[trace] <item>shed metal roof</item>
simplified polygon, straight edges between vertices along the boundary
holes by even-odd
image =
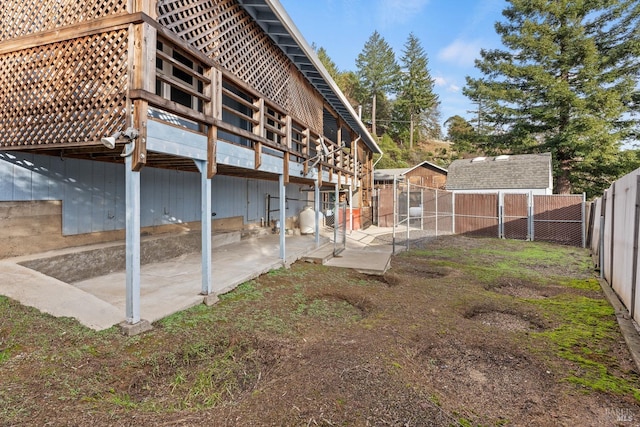
[[[541,189],[552,188],[552,184],[551,153],[516,155],[456,160],[449,165],[446,190],[489,190],[512,189]]]
[[[400,168],[378,169],[374,170],[374,180],[381,181],[388,181],[393,180],[394,175],[400,177],[402,177],[408,173],[420,167],[429,167],[446,175],[448,173],[447,169],[446,169],[427,161],[422,161],[424,162],[419,163],[412,167],[406,168]]]
[[[375,153],[382,153],[375,140],[366,128],[344,95],[324,67],[314,51],[305,40],[283,7],[278,0],[237,0],[263,30],[295,65],[305,77],[349,126],[360,136],[365,144]]]

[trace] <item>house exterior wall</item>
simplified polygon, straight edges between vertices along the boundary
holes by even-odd
[[[0,152],[0,202],[60,200],[62,204],[62,234],[67,235],[122,230],[125,226],[125,200],[124,165],[14,152]],[[200,220],[200,178],[197,173],[153,168],[144,168],[141,174],[141,226],[146,227],[173,224],[181,224]],[[237,178],[229,176],[215,176],[212,180],[212,214],[214,219],[242,217],[245,224],[258,223],[266,214],[266,196],[278,197],[278,181]],[[290,183],[287,187],[287,218],[294,218],[308,203],[308,193],[300,191],[302,186]]]
[[[114,0],[91,0],[73,3],[54,0],[8,0],[2,4],[8,18],[0,32],[0,151],[0,173],[0,202],[27,201],[61,201],[62,234],[66,236],[124,230],[125,221],[125,171],[119,148],[111,151],[101,146],[100,139],[130,126],[139,130],[132,168],[141,171],[141,227],[188,223],[200,220],[200,178],[191,159],[207,160],[207,176],[212,178],[212,213],[215,219],[241,217],[244,223],[258,223],[266,214],[266,197],[278,197],[278,176],[285,175],[287,183],[287,218],[293,218],[308,203],[308,193],[299,191],[319,176],[321,182],[356,186],[353,173],[359,169],[359,196],[364,206],[370,205],[371,144],[361,140],[358,161],[338,147],[340,141],[354,141],[357,137],[350,116],[339,117],[340,105],[330,104],[236,0],[178,0],[170,2]],[[333,141],[323,139],[334,154],[315,170],[306,169],[316,154],[328,120],[338,130]],[[216,166],[225,166],[224,173],[217,173]],[[200,157],[190,156],[195,149]]]

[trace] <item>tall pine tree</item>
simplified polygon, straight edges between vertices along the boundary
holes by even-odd
[[[399,75],[399,67],[396,61],[394,52],[390,46],[378,32],[375,30],[366,43],[362,51],[356,58],[357,75],[360,81],[360,86],[367,96],[371,101],[371,110],[372,132],[375,136],[377,133],[376,125],[377,101],[377,97],[384,96],[388,93],[393,93],[397,87]]]
[[[397,119],[403,124],[402,128],[407,129],[412,133],[409,140],[413,141],[414,125],[416,130],[422,128],[429,137],[440,137],[438,102],[438,97],[434,92],[434,81],[431,77],[429,69],[427,56],[418,39],[411,33],[406,41],[401,59],[401,65],[402,69],[398,94],[395,105]]]
[[[482,135],[489,148],[504,152],[520,153],[549,151],[553,154],[557,192],[587,191],[590,195],[599,193],[619,172],[616,162],[621,143],[637,129],[638,123],[632,112],[637,109],[640,56],[639,30],[640,6],[637,0],[576,1],[572,0],[507,0],[511,4],[502,12],[507,21],[497,23],[495,27],[506,49],[482,50],[476,65],[483,74],[482,78],[468,78],[464,93],[473,100],[482,104],[482,122],[493,129],[490,135]]]

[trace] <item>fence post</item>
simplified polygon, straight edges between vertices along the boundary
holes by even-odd
[[[529,191],[527,195],[527,241],[533,241],[533,192]]]
[[[452,192],[451,195],[452,211],[451,209],[452,221],[452,234],[456,235],[455,230],[455,192]]]
[[[422,187],[420,187],[420,200],[421,216],[420,218],[421,230],[424,230],[424,190],[426,190]]]
[[[438,236],[438,218],[439,214],[438,209],[438,190],[436,187],[435,192],[435,234],[437,238]]]
[[[410,228],[410,185],[409,177],[405,177],[406,181],[407,192],[406,209],[406,219],[407,223],[406,230],[406,248],[407,252],[409,250]]]
[[[498,193],[498,238],[504,238],[504,194],[501,190]]]
[[[393,254],[395,254],[396,231],[397,217],[398,217],[397,212],[397,177],[398,176],[394,175],[393,180],[393,221],[392,228],[393,226],[392,233],[392,246]]]
[[[640,215],[640,175],[636,175],[636,191],[635,210],[633,244],[632,277],[631,290],[631,298],[629,310],[631,319],[633,320],[635,313],[636,288],[638,268],[638,238]]]
[[[611,224],[610,249],[609,284],[613,289],[613,275],[614,257],[615,247],[614,249],[615,237],[614,239],[615,231],[615,181],[611,187],[611,216],[610,220]]]
[[[608,190],[605,190],[602,198],[601,207],[600,220],[601,222],[600,227],[599,256],[600,274],[600,278],[606,280],[605,276],[604,255],[604,240],[605,234],[606,214],[606,210]]]
[[[586,194],[587,193],[583,192],[582,209],[582,247],[586,249]]]
[[[535,196],[532,191],[531,196],[531,217],[530,232],[531,236],[530,239],[531,241],[535,241]]]

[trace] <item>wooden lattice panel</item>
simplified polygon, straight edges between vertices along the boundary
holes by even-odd
[[[0,148],[21,147],[48,144],[60,144],[93,142],[124,126],[126,107],[128,34],[125,29],[46,45],[0,55]]]
[[[77,23],[126,12],[127,0],[84,0],[80,1],[74,0],[1,0],[0,5],[0,41],[66,26]]]
[[[286,109],[299,119],[315,130],[322,130],[322,101],[320,96],[302,77],[286,56],[261,29],[235,0],[164,0],[159,3],[159,21],[187,42],[201,51],[274,102]]]

